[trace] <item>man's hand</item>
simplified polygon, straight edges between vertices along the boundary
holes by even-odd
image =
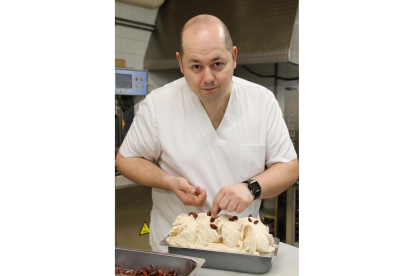
[[[213,201],[213,204],[211,212],[211,217],[215,218],[221,210],[225,210],[229,212],[235,212],[239,214],[243,212],[246,208],[252,204],[254,197],[251,193],[247,187],[245,183],[239,183],[237,184],[229,185],[222,188],[220,190],[215,197]]]
[[[170,190],[174,192],[177,196],[183,203],[184,205],[189,206],[202,207],[205,202],[207,197],[206,190],[201,188],[202,187],[196,186],[197,190],[192,186],[189,183],[185,178],[179,177],[174,177],[170,183]]]

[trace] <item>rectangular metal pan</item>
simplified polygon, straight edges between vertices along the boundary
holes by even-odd
[[[262,255],[258,255],[235,253],[199,249],[170,246],[166,240],[167,236],[159,245],[168,246],[168,253],[177,254],[206,259],[203,268],[208,268],[241,272],[258,274],[267,272],[272,268],[273,259],[277,254],[280,238],[274,238],[274,243],[277,245],[274,251],[270,253]]]
[[[115,250],[115,268],[122,268],[126,270],[140,269],[144,269],[145,266],[153,266],[156,270],[161,269],[166,272],[173,268],[177,273],[177,275],[184,276],[194,276],[205,262],[202,258],[183,256],[166,253],[161,253],[135,249],[127,249],[116,247]]]

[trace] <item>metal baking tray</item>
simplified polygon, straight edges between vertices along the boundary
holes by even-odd
[[[274,257],[276,257],[280,240],[279,238],[274,238],[274,242],[276,246],[275,250],[271,253],[260,255],[256,255],[240,253],[235,253],[218,251],[199,249],[180,247],[174,246],[170,246],[167,241],[168,235],[159,245],[168,246],[168,253],[177,254],[206,259],[203,268],[208,268],[241,272],[258,274],[267,272],[271,269]]]
[[[126,270],[143,269],[147,266],[153,266],[156,270],[161,269],[166,272],[173,268],[177,273],[177,275],[184,276],[194,276],[205,262],[205,260],[201,258],[176,255],[168,253],[161,253],[135,249],[128,249],[116,247],[115,250],[115,268],[122,268]]]

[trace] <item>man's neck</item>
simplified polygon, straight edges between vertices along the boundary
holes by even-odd
[[[212,123],[216,130],[224,115],[227,107],[231,92],[232,86],[232,81],[226,93],[220,98],[215,101],[211,102],[204,102],[200,100],[204,108]]]

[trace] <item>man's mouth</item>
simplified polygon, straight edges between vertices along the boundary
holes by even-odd
[[[211,91],[217,88],[218,87],[214,87],[212,88],[203,88],[203,90],[207,91]]]

